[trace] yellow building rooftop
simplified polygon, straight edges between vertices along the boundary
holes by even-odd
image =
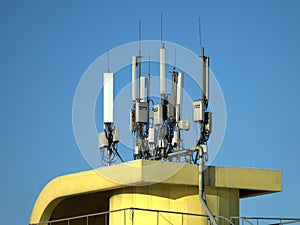
[[[198,197],[199,170],[197,165],[174,162],[151,161],[145,160],[137,160],[112,166],[58,177],[49,182],[41,192],[37,199],[33,209],[29,223],[33,224],[70,217],[100,212],[117,210],[126,208],[135,207],[147,209],[166,210],[177,212],[205,214]],[[208,204],[213,211],[214,215],[226,217],[235,216],[239,216],[239,199],[247,197],[255,196],[282,191],[282,174],[280,170],[276,170],[249,168],[220,167],[210,166],[205,171],[205,183],[206,197]],[[122,216],[116,214],[116,216],[109,215],[109,224],[113,224],[124,225],[128,222],[133,222],[133,218]],[[135,221],[139,221],[139,218],[145,218],[145,214],[133,217]],[[150,215],[148,221],[141,224],[150,224],[154,221]],[[194,224],[193,220],[185,220],[187,224]],[[176,224],[177,219],[173,217],[169,217],[168,221],[174,219]],[[96,220],[90,224],[96,224]]]

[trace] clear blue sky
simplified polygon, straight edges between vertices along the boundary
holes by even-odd
[[[87,67],[99,56],[118,45],[137,40],[137,21],[142,18],[143,26],[143,39],[160,39],[159,29],[160,12],[164,13],[164,36],[165,40],[177,43],[188,48],[197,53],[199,49],[197,19],[201,15],[204,47],[211,58],[211,67],[222,88],[225,97],[227,110],[227,130],[221,150],[214,164],[218,165],[280,169],[283,171],[283,192],[241,201],[241,216],[287,216],[299,217],[300,185],[299,173],[300,107],[300,0],[228,1],[121,1],[41,0],[15,1],[1,0],[0,5],[0,112],[1,124],[0,129],[1,189],[1,224],[24,224],[28,223],[33,204],[44,185],[56,176],[90,169],[77,148],[72,129],[72,105],[76,86]]]

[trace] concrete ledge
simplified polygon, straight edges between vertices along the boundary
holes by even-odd
[[[240,189],[240,198],[255,196],[282,191],[282,171],[280,170],[261,169],[255,168],[245,168],[223,167],[209,167],[207,171],[206,182],[208,186],[223,188]]]

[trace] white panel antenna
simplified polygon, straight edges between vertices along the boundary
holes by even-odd
[[[139,98],[141,102],[145,102],[146,87],[147,77],[142,76],[141,78],[140,76],[140,94]]]
[[[209,74],[210,76],[209,71],[209,58],[207,55],[205,58],[205,68],[206,66],[205,71],[205,92],[206,100],[209,101]]]
[[[133,56],[132,59],[132,101],[135,102],[136,100],[136,67],[137,61],[136,56]]]
[[[103,98],[103,119],[104,123],[113,123],[114,121],[114,114],[113,110],[114,98],[114,93],[113,95],[114,89],[114,84],[113,73],[111,73],[107,72],[103,74],[104,87]]]
[[[166,94],[166,49],[164,48],[164,44],[162,44],[162,48],[160,50],[160,92],[161,96],[165,96]]]
[[[184,78],[184,73],[180,72],[179,71],[178,76],[177,90],[176,107],[176,122],[179,122],[180,118],[182,115],[182,102],[183,94]]]

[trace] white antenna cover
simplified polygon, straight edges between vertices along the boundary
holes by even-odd
[[[206,68],[205,75],[205,95],[208,102],[209,99],[209,57],[206,57],[205,64]]]
[[[184,82],[183,84],[184,80],[184,73],[180,72],[179,71],[178,76],[177,90],[176,105],[176,121],[179,122],[180,118],[182,115],[182,104],[183,88]]]
[[[103,74],[104,87],[103,98],[103,122],[106,123],[113,123],[114,121],[113,108],[114,94],[113,96],[114,88],[114,84],[113,75],[115,74],[111,73],[108,72]]]
[[[160,50],[160,91],[161,95],[165,95],[166,93],[166,50],[163,45],[162,49],[161,47]]]
[[[184,73],[180,72],[178,74],[177,92],[177,101],[176,103],[181,105],[182,103],[183,88],[184,82]]]
[[[136,101],[136,83],[135,85],[136,79],[136,56],[132,56],[132,100],[133,102]]]
[[[147,78],[143,76],[141,77],[140,78],[140,94],[139,98],[141,102],[145,102],[146,85],[146,80]]]

